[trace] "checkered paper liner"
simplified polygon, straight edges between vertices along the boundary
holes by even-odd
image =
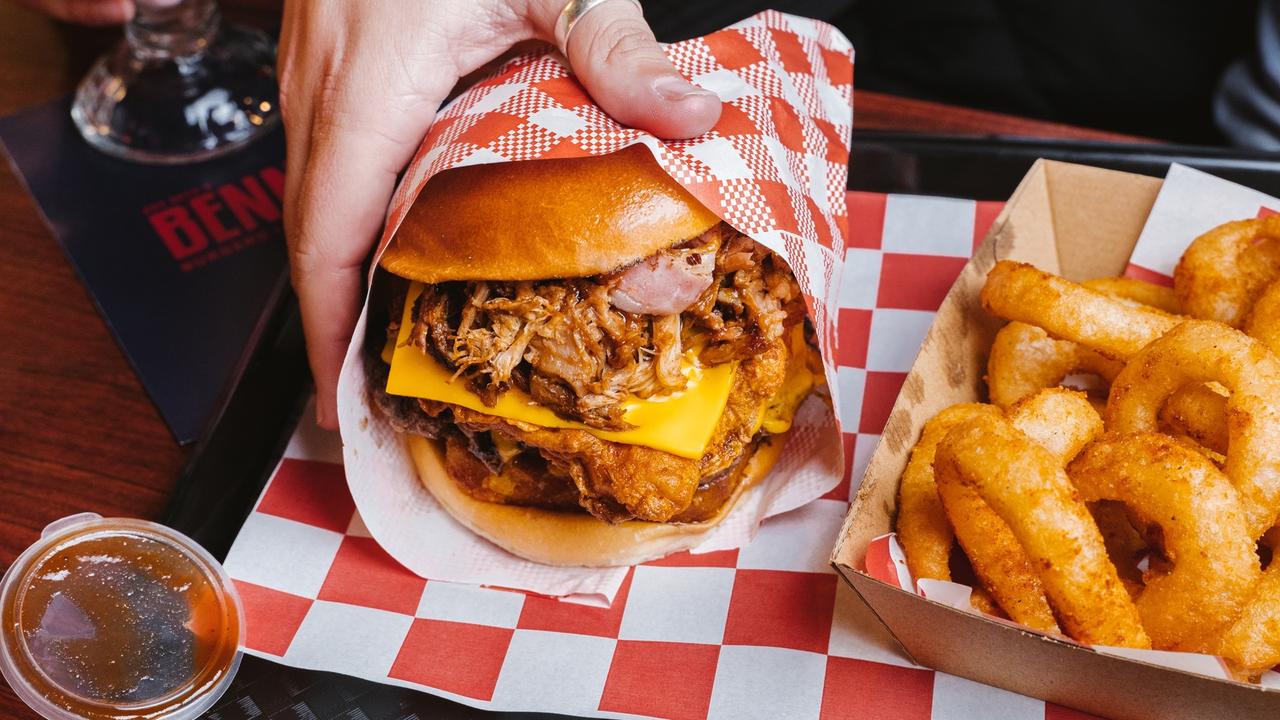
[[[1183,165],[1174,164],[1170,167],[1124,272],[1126,276],[1171,287],[1174,268],[1185,250],[1196,237],[1225,222],[1274,214],[1280,206],[1280,200]],[[956,583],[924,579],[914,581],[907,567],[904,552],[893,533],[874,539],[867,549],[866,568],[869,574],[886,583],[962,610],[978,613],[970,603],[970,587]],[[1229,670],[1219,657],[1203,654],[1094,646],[1096,650],[1217,679],[1232,680]],[[1280,672],[1263,673],[1259,683],[1266,687],[1280,688]]]
[[[738,549],[699,555],[685,553],[627,570],[622,588],[609,608],[594,608],[531,594],[423,579],[399,565],[371,539],[345,486],[339,438],[316,428],[307,413],[225,562],[245,602],[248,652],[292,666],[332,671],[422,690],[485,709],[552,712],[586,716],[643,716],[681,718],[841,718],[932,720],[997,717],[1013,720],[1080,720],[1079,713],[910,664],[874,617],[832,571],[827,560],[847,508],[851,478],[859,478],[941,299],[1000,209],[1000,204],[908,196],[853,193],[848,196],[852,228],[844,255],[848,268],[836,297],[841,316],[835,399],[844,407],[843,445],[852,462],[840,486],[808,505],[765,521],[754,540]]]
[[[781,255],[794,271],[818,333],[831,384],[835,382],[833,313],[847,225],[845,194],[852,115],[852,48],[843,36],[825,23],[766,11],[723,30],[666,47],[674,66],[694,83],[717,93],[724,103],[722,117],[711,132],[687,141],[662,141],[642,131],[621,126],[597,107],[570,73],[561,56],[553,51],[519,57],[459,96],[442,111],[405,174],[390,206],[383,247],[394,233],[419,192],[434,173],[464,165],[600,155],[640,142],[672,177],[729,224]],[[423,577],[506,587],[600,603],[613,598],[627,576],[627,568],[559,568],[527,561],[502,551],[456,523],[419,483],[407,450],[371,403],[359,341],[351,344],[339,383],[339,415],[349,487],[370,532],[391,556]],[[746,494],[698,546],[699,552],[731,549],[749,541],[763,518],[796,508],[823,495],[839,482],[841,473],[840,433],[831,408],[814,398],[798,414],[775,472]],[[366,316],[362,314],[353,337],[364,339]]]

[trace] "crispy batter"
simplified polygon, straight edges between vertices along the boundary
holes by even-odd
[[[1192,317],[1219,321],[1239,329],[1253,304],[1267,287],[1280,275],[1280,215],[1224,223],[1196,238],[1186,249],[1174,270],[1174,287],[1184,311]]]
[[[1245,320],[1244,329],[1246,333],[1260,341],[1274,352],[1280,355],[1280,282],[1273,282],[1262,293],[1258,299],[1252,306]]]
[[[1182,314],[1181,305],[1173,288],[1126,277],[1101,277],[1081,282],[1084,286],[1111,296],[1132,301],[1138,304],[1156,308],[1170,314]]]
[[[734,495],[739,485],[745,478],[743,472],[746,468],[750,457],[760,443],[781,442],[781,440],[771,440],[766,436],[757,436],[748,449],[744,452],[728,467],[704,478],[699,485],[689,506],[669,521],[679,523],[693,523],[706,521],[716,516],[719,511]]]
[[[976,415],[984,413],[999,414],[999,410],[993,406],[975,403],[962,403],[945,408],[925,424],[901,478],[896,533],[905,553],[909,571],[915,579],[951,580],[950,560],[955,542],[955,536],[939,495],[934,476],[933,463],[938,443],[957,425]]]
[[[1138,564],[1148,547],[1143,537],[1134,526],[1124,505],[1116,501],[1106,500],[1098,500],[1087,505],[1103,538],[1107,553],[1117,571],[1119,577],[1126,590],[1132,598],[1136,598],[1143,590],[1143,576]]]
[[[1152,569],[1146,575],[1142,592],[1136,597],[1136,606],[1155,649],[1212,652],[1219,632],[1239,614],[1261,573],[1258,557],[1236,492],[1222,472],[1202,455],[1156,432],[1126,435],[1110,435],[1092,444],[1068,466],[1068,474],[1084,501],[1111,500],[1121,502],[1145,524],[1160,526],[1165,555],[1173,562],[1167,571]]]
[[[974,490],[955,484],[943,490],[936,483],[934,463],[937,447],[952,429],[975,417],[1003,417],[998,407],[968,402],[946,407],[926,423],[903,474],[899,490],[899,511],[896,528],[913,577],[951,580],[951,550],[957,539],[967,555],[974,573],[980,580],[972,599],[975,607],[998,604],[1011,617],[1035,629],[1059,631],[1038,575],[1008,526]],[[1102,422],[1083,393],[1063,388],[1050,388],[1026,397],[1009,409],[1009,420],[1018,430],[1046,448],[1062,465],[1071,459],[1079,450],[1102,430]]]
[[[1280,609],[1280,563],[1273,562],[1263,574],[1239,617],[1226,631],[1216,652],[1227,659],[1229,667],[1247,679],[1254,681],[1264,672],[1280,663]]]
[[[1042,271],[1028,264],[1002,260],[993,267],[980,294],[981,307],[992,315],[1041,327],[1053,337],[1078,343],[1107,357],[1124,360],[1136,353],[1149,343],[1177,325],[1183,319],[1152,308],[1114,297]]]
[[[998,515],[976,489],[960,484],[938,482],[937,490],[957,539],[969,558],[973,570],[1009,617],[1036,629],[1057,632],[1058,626],[1044,591],[1044,583],[1007,522]],[[1058,464],[1063,465],[1103,429],[1101,420],[1082,393],[1063,388],[1050,388],[1025,398],[1009,409],[1007,420],[1012,427],[1048,451]],[[1001,418],[1002,414],[993,408],[991,413],[970,412],[970,417],[951,424],[957,426],[976,417]],[[930,470],[935,479],[938,471],[936,464]],[[908,479],[904,473],[904,489]]]
[[[1219,455],[1225,455],[1229,439],[1228,435],[1227,404],[1229,392],[1217,382],[1187,385],[1172,394],[1159,412],[1159,426],[1177,437],[1185,437]]]
[[[1089,402],[1085,393],[1067,388],[1049,388],[1021,400],[1007,410],[1007,417],[1014,427],[1050,452],[1064,466],[1074,458],[1086,445],[1103,432],[1104,428],[1102,418]]]
[[[465,492],[477,499],[488,502],[535,506],[551,509],[571,510],[578,507],[578,492],[570,479],[565,475],[552,472],[542,458],[535,452],[522,452],[502,465],[496,472],[479,459],[469,448],[461,433],[450,433],[446,439],[444,462],[446,470]]]
[[[998,332],[992,345],[988,362],[987,381],[991,402],[1003,410],[1043,389],[1057,386],[1072,373],[1092,373],[1109,383],[1124,365],[1076,343],[1052,338],[1045,330],[1030,324],[1015,321],[1009,323]]]
[[[969,560],[977,577],[998,606],[1012,619],[1034,629],[1055,633],[1060,631],[1045,593],[1043,585],[1032,563],[1005,521],[993,511],[976,491],[956,483],[938,483],[938,493],[943,502],[960,546]]]
[[[972,490],[1006,523],[1038,574],[1061,627],[1081,642],[1128,647],[1150,647],[1150,640],[1142,627],[1138,613],[1108,557],[1102,537],[1055,455],[1019,431],[1008,419],[980,415],[952,430],[938,447],[935,463],[936,480],[945,503],[948,489],[958,487]],[[958,518],[948,503],[949,514],[955,524]]]
[[[1225,408],[1228,438],[1225,471],[1245,505],[1252,539],[1259,537],[1280,518],[1280,358],[1259,342],[1223,324],[1210,321],[1189,320],[1137,353],[1113,383],[1107,409],[1107,430],[1125,433],[1158,431],[1159,412],[1170,396],[1185,386],[1217,381],[1230,391]]]

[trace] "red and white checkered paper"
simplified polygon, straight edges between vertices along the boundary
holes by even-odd
[[[383,244],[393,235],[416,196],[434,173],[462,165],[608,154],[641,142],[675,180],[731,225],[781,255],[794,271],[818,333],[831,383],[835,382],[833,313],[846,225],[845,191],[852,116],[852,47],[837,30],[821,22],[769,11],[709,35],[667,46],[667,53],[678,70],[696,84],[718,93],[725,107],[713,131],[688,141],[666,141],[617,123],[596,106],[555,51],[520,57],[460,95],[441,113],[406,172],[390,206]],[[348,484],[370,532],[391,556],[423,577],[505,587],[605,604],[618,592],[628,573],[625,568],[563,568],[534,563],[506,553],[456,523],[418,482],[408,451],[370,402],[362,347],[353,342],[339,381],[339,414]],[[838,483],[842,472],[839,433],[831,408],[814,398],[800,409],[775,472],[745,494],[732,511],[695,549],[704,552],[735,548],[750,540],[763,518],[797,508],[823,495]],[[353,337],[365,338],[363,313]]]
[[[1080,720],[1080,713],[909,664],[876,619],[832,571],[827,561],[847,508],[852,478],[859,478],[941,299],[1000,209],[1000,204],[908,196],[850,193],[851,230],[843,253],[847,268],[835,299],[841,319],[834,393],[846,419],[843,444],[851,465],[839,487],[802,508],[768,519],[752,542],[738,549],[698,555],[684,553],[626,570],[622,588],[609,608],[589,607],[537,595],[423,579],[393,561],[370,537],[346,488],[338,437],[315,428],[306,413],[277,470],[237,538],[225,564],[241,593],[247,617],[247,651],[288,665],[338,672],[422,690],[486,709],[552,712],[586,716],[643,716],[681,718],[864,718],[868,720],[954,720],[995,717],[1012,720]]]

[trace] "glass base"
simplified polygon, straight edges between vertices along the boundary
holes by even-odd
[[[210,159],[234,150],[267,133],[279,120],[275,71],[275,45],[263,32],[223,24],[200,51],[181,56],[139,51],[127,39],[117,49],[99,59],[78,88],[70,115],[86,141],[101,151],[129,161],[159,164],[180,164]]]

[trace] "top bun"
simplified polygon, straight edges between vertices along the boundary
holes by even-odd
[[[428,283],[459,280],[534,280],[587,276],[612,271],[701,234],[721,221],[662,170],[646,147],[637,143],[611,155],[473,165],[451,169],[434,176],[416,199],[380,260],[381,266],[397,276]]]

